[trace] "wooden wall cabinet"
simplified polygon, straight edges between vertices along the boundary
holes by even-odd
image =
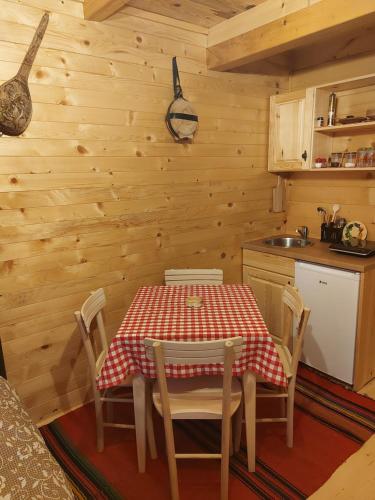
[[[283,316],[282,297],[281,297],[283,289],[286,284],[294,285],[294,260],[269,254],[261,253],[249,250],[243,250],[243,283],[248,284],[252,287],[261,313],[272,336],[281,341]]]
[[[373,146],[375,127],[375,119],[365,120],[366,115],[375,116],[374,106],[375,98],[375,73],[362,77],[345,80],[284,94],[275,95],[270,98],[269,156],[268,165],[268,170],[272,172],[288,172],[305,170],[312,171],[342,171],[375,170],[375,161],[370,165],[358,165],[354,168],[327,168],[315,168],[315,159],[319,157],[329,159],[334,152],[342,153],[346,151],[354,152],[361,148],[369,148]],[[326,127],[329,103],[329,96],[333,91],[337,97],[336,125]],[[339,120],[348,116],[363,117],[363,121],[358,123],[341,124]],[[316,126],[316,118],[323,116],[325,127]]]
[[[310,168],[311,148],[311,139],[313,119],[313,89],[308,89],[285,94],[272,96],[270,102],[270,119],[269,158],[268,169],[273,172],[295,170],[299,170]]]

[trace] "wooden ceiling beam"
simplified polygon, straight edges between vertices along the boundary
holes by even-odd
[[[323,42],[314,44],[306,48],[302,51],[297,51],[291,54],[291,64],[293,72],[298,71],[328,63],[334,62],[355,57],[359,55],[374,53],[375,49],[375,26],[370,26],[354,32],[347,33],[331,39],[329,44]]]
[[[266,1],[256,3],[254,7],[219,23],[209,29],[208,38],[208,47],[218,44],[218,43],[226,41],[232,37],[243,34],[281,18],[293,12],[300,10],[309,6],[313,0],[291,0],[287,1],[273,0],[264,0]]]
[[[89,20],[98,21],[102,21],[106,19],[115,13],[119,10],[129,2],[129,0],[84,0],[84,11],[85,19]]]
[[[251,63],[262,60],[293,50],[299,49],[315,43],[325,41],[329,44],[329,39],[356,30],[362,31],[365,26],[375,26],[375,0],[321,0],[314,4],[244,33],[238,34],[238,28],[227,33],[226,40],[212,45],[208,44],[207,57],[208,69],[221,71],[230,70]]]

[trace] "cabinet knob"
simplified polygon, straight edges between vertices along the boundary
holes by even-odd
[[[302,155],[301,155],[303,160],[306,161],[307,159],[307,152],[306,149]]]

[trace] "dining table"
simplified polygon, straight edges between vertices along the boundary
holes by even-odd
[[[245,421],[248,468],[251,473],[255,469],[256,395],[256,376],[259,375],[263,380],[282,387],[287,386],[287,380],[273,340],[262,317],[251,287],[245,284],[205,285],[195,284],[193,285],[171,285],[142,286],[136,294],[115,337],[110,344],[104,364],[97,380],[97,386],[99,390],[118,386],[128,375],[133,375],[133,391],[138,461],[138,472],[145,472],[146,464],[146,400],[147,380],[156,378],[156,367],[152,360],[147,359],[144,344],[145,339],[184,341],[207,341],[242,336],[244,344],[241,357],[234,363],[232,375],[242,378],[244,395]],[[166,365],[166,376],[174,378],[181,378],[223,374],[223,364],[204,364],[202,365]],[[201,307],[189,307],[187,297],[201,297]]]

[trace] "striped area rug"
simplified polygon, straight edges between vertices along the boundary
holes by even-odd
[[[231,460],[230,498],[243,499],[305,499],[320,487],[341,463],[359,448],[375,432],[375,401],[357,394],[303,366],[299,371],[296,395],[295,436],[293,449],[287,449],[285,442],[285,424],[257,424],[257,461],[256,472],[250,475],[246,468],[246,450],[244,446]],[[135,433],[107,429],[104,453],[100,454],[95,451],[95,421],[92,404],[82,408],[62,417],[50,425],[43,427],[41,431],[49,447],[66,472],[71,482],[77,498],[112,499],[134,500],[146,497],[151,500],[163,500],[169,498],[168,473],[164,449],[164,439],[161,419],[155,416],[158,449],[160,457],[157,461],[148,461],[146,475],[137,474],[136,468]],[[218,498],[220,479],[220,465],[214,461],[180,461],[178,467],[181,497],[210,500]],[[218,427],[210,421],[178,422],[175,430],[177,446],[186,451],[205,449],[211,451],[217,450],[220,432]],[[278,411],[268,406],[258,410],[262,413]]]
[[[107,499],[118,500],[126,498],[116,491],[105,478],[73,444],[68,435],[64,433],[58,422],[54,422],[41,428],[40,430],[47,445],[50,450],[63,469],[68,479],[76,500],[93,499]]]

